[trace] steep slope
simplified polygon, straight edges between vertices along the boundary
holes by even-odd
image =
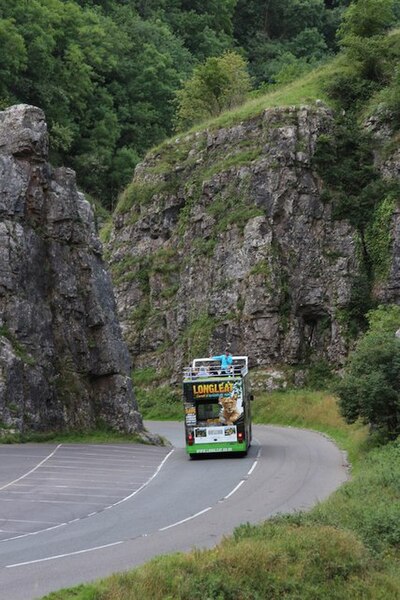
[[[77,190],[74,172],[68,169],[53,169],[47,161],[48,149],[47,129],[43,112],[33,106],[19,105],[0,113],[0,422],[2,427],[11,427],[20,431],[80,429],[105,425],[120,431],[133,432],[143,429],[129,378],[130,360],[117,319],[111,282],[101,257],[102,249],[96,234],[91,206]]]
[[[151,365],[176,371],[188,357],[219,350],[229,343],[233,352],[249,354],[252,364],[301,363],[312,356],[340,363],[347,352],[346,327],[343,317],[349,304],[361,265],[357,250],[357,234],[347,221],[333,220],[331,204],[321,201],[322,182],[311,165],[318,136],[331,130],[333,119],[332,112],[317,102],[314,106],[272,108],[237,125],[195,133],[177,139],[151,154],[137,167],[133,181],[119,203],[108,248],[119,313],[126,339],[138,367]]]

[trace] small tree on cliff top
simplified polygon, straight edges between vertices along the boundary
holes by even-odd
[[[211,57],[195,69],[192,77],[184,83],[183,88],[176,93],[178,107],[176,120],[177,130],[182,130],[196,123],[211,117],[219,115],[222,111],[235,107],[244,101],[250,88],[250,77],[247,71],[245,60],[237,53],[230,51],[219,57]]]
[[[400,307],[395,305],[390,307],[382,307],[369,313],[368,317],[370,328],[366,334],[361,338],[349,360],[343,379],[337,386],[340,410],[347,422],[352,423],[359,418],[380,431],[388,438],[396,438],[400,433],[400,338],[395,337],[395,332],[400,326]]]

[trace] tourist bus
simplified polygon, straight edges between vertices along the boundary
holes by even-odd
[[[185,419],[186,451],[192,459],[197,455],[212,453],[237,453],[246,454],[251,443],[252,430],[251,425],[251,397],[248,374],[248,356],[233,356],[232,364],[227,372],[223,372],[219,361],[208,358],[198,358],[193,361],[190,367],[184,368],[183,381],[183,392]]]

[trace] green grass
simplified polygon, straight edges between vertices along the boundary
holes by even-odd
[[[175,144],[175,140],[206,129],[216,130],[222,127],[229,127],[250,119],[262,114],[264,110],[270,108],[309,105],[313,105],[318,98],[328,106],[335,107],[335,105],[324,90],[327,81],[332,75],[341,70],[343,61],[342,57],[337,57],[324,65],[285,85],[280,85],[264,94],[255,97],[240,106],[225,112],[218,116],[195,126],[185,133],[177,135],[163,142],[151,150],[150,154],[162,153],[167,147],[169,153],[171,144]],[[190,140],[192,144],[195,140]]]
[[[180,389],[171,388],[170,386],[165,385],[157,387],[135,386],[136,397],[140,411],[144,419],[157,420],[183,420],[183,406]]]
[[[322,432],[333,438],[343,449],[347,451],[352,462],[358,458],[364,447],[367,435],[367,428],[359,423],[350,426],[345,423],[338,412],[336,397],[327,392],[299,389],[257,394],[252,408],[253,412],[253,422],[258,423],[263,423],[312,429]]]
[[[133,434],[124,434],[116,432],[99,429],[98,430],[69,432],[48,432],[12,433],[5,431],[0,436],[0,443],[6,444],[17,443],[39,442],[70,443],[94,444],[105,443],[143,443],[142,439],[139,435]]]

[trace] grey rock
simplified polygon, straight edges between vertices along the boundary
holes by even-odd
[[[219,352],[230,342],[233,353],[248,354],[252,365],[296,364],[305,362],[310,355],[342,364],[348,352],[348,344],[340,313],[348,307],[355,278],[360,269],[355,230],[345,221],[333,220],[330,204],[320,201],[322,183],[311,165],[318,136],[331,130],[334,117],[329,109],[319,103],[311,107],[268,109],[258,116],[233,126],[213,131],[198,132],[195,136],[170,143],[155,156],[151,155],[136,168],[134,180],[137,185],[168,181],[169,171],[160,175],[161,166],[179,145],[179,176],[175,190],[160,191],[141,208],[137,219],[129,212],[117,215],[109,249],[111,271],[116,273],[123,257],[136,256],[137,262],[121,277],[115,276],[116,299],[124,334],[137,366],[168,367],[176,380],[182,364],[199,353]]]
[[[85,430],[104,425],[118,431],[143,433],[147,439],[133,393],[130,377],[131,360],[121,333],[111,281],[101,255],[103,249],[96,233],[92,208],[77,189],[74,172],[66,168],[53,169],[47,161],[48,143],[47,130],[43,112],[33,106],[19,105],[0,112],[0,422],[18,431]]]

